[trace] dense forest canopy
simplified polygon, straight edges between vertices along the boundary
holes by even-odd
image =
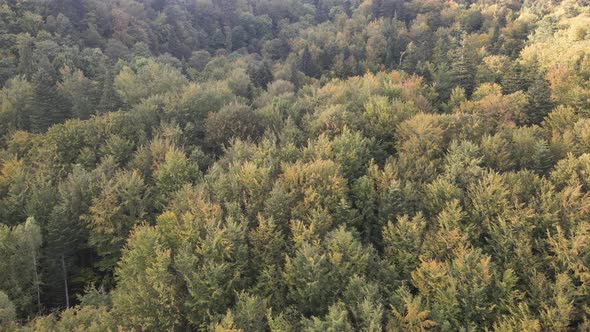
[[[0,331],[590,331],[590,0],[0,0]]]

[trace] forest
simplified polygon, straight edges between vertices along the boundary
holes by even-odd
[[[217,332],[376,331],[590,331],[590,0],[0,0],[0,331],[212,331]]]

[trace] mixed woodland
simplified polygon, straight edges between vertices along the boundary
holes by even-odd
[[[590,331],[590,0],[0,0],[0,330],[5,331],[475,331]]]

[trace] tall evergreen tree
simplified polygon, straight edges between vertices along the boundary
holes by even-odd
[[[399,15],[403,4],[403,1],[397,0],[381,0],[379,4],[378,13],[379,16],[382,17],[391,18],[396,16]]]
[[[451,72],[455,86],[462,87],[465,91],[468,96],[473,92],[475,86],[474,73],[474,69],[469,60],[467,52],[465,46],[461,46],[453,52],[452,57]]]
[[[527,110],[528,122],[532,124],[538,124],[542,122],[545,116],[547,116],[553,107],[553,103],[551,99],[551,90],[548,83],[542,75],[538,75],[533,81],[527,92],[529,103]]]
[[[114,80],[113,70],[108,66],[103,77],[102,88],[102,92],[98,106],[98,113],[104,113],[117,111],[121,104],[121,103],[115,91],[113,86]]]
[[[56,74],[54,69],[47,57],[43,57],[39,63],[38,68],[32,79],[34,91],[34,98],[32,104],[30,124],[32,131],[39,132],[44,131],[52,125],[58,123],[64,122],[69,116],[69,107],[67,107],[65,99],[60,94],[56,88]]]
[[[306,46],[303,51],[301,56],[300,65],[300,70],[306,75],[310,77],[317,77],[319,73],[318,72],[317,66],[314,64],[312,56],[310,51],[308,47]]]
[[[59,187],[59,199],[45,228],[46,232],[46,242],[44,260],[46,264],[47,281],[44,286],[46,297],[46,302],[52,306],[67,307],[71,305],[70,294],[74,294],[80,291],[88,280],[81,278],[74,280],[69,276],[80,275],[80,269],[84,267],[83,260],[92,255],[87,245],[88,237],[88,231],[80,228],[80,216],[88,212],[92,198],[98,191],[97,179],[78,166]]]
[[[0,276],[0,289],[6,292],[10,299],[14,304],[21,315],[27,315],[32,314],[41,310],[41,294],[40,290],[41,282],[39,262],[40,252],[42,241],[41,228],[37,224],[33,218],[29,218],[26,222],[11,228],[5,225],[0,225]]]
[[[522,67],[516,62],[508,68],[503,77],[502,84],[504,94],[510,94],[519,91],[526,91],[525,85],[525,81],[523,77]]]
[[[27,79],[31,79],[34,73],[34,41],[32,37],[28,34],[21,34],[17,36],[17,41],[18,57],[19,57],[17,70],[19,74],[24,75]]]
[[[266,89],[267,85],[273,80],[273,74],[270,67],[269,63],[265,61],[257,61],[250,64],[247,69],[247,72],[252,82],[258,87]]]

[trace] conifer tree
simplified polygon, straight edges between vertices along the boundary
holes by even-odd
[[[41,304],[41,284],[42,280],[40,274],[41,269],[40,265],[40,250],[42,243],[42,239],[41,228],[37,224],[33,218],[28,218],[26,222],[11,228],[5,225],[0,225],[0,273],[3,277],[0,280],[0,289],[6,292],[9,298],[14,304],[19,314],[24,316],[36,313],[42,309]]]
[[[34,53],[34,41],[32,37],[28,34],[21,34],[17,36],[17,43],[19,59],[18,66],[18,72],[26,78],[30,80],[33,76],[35,72]]]
[[[67,107],[66,102],[56,88],[56,74],[54,69],[47,57],[43,57],[39,64],[36,72],[33,76],[32,80],[34,92],[34,97],[32,105],[30,122],[31,130],[36,132],[40,132],[44,131],[54,124],[63,122],[69,117],[69,107]]]
[[[516,62],[508,68],[503,77],[502,84],[504,94],[510,94],[518,91],[522,91],[526,90],[525,87],[525,83],[521,66]]]
[[[475,87],[474,75],[474,71],[470,62],[465,46],[461,46],[453,52],[451,66],[451,72],[455,86],[462,87],[465,91],[467,95],[470,95],[473,91]]]
[[[551,99],[551,90],[547,81],[539,74],[533,81],[527,92],[529,104],[527,108],[528,122],[532,124],[540,124],[553,108],[553,103]]]
[[[121,104],[121,103],[115,91],[113,86],[114,80],[114,76],[111,68],[107,67],[103,78],[102,87],[102,91],[100,99],[98,106],[98,112],[103,113],[112,112],[117,111]]]
[[[312,77],[316,77],[318,76],[318,72],[317,67],[314,63],[309,49],[307,45],[303,51],[301,56],[300,65],[300,71],[304,73],[306,75]]]

